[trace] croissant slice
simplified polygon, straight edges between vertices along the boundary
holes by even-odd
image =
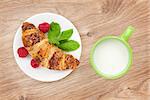
[[[22,29],[22,40],[25,47],[30,47],[39,42],[43,39],[45,38],[45,34],[37,29],[36,28],[33,24],[26,22],[24,24],[23,22]]]

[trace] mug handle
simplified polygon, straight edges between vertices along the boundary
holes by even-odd
[[[121,34],[121,38],[126,41],[128,41],[129,37],[131,36],[135,29],[131,26],[128,26],[126,30],[125,30],[123,34]]]

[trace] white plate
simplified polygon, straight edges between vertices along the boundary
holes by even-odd
[[[37,68],[32,68],[30,64],[31,58],[28,54],[28,56],[24,58],[20,58],[17,53],[17,50],[18,48],[23,46],[22,39],[22,32],[21,28],[22,24],[21,24],[16,33],[15,38],[14,36],[13,48],[14,56],[17,63],[23,72],[27,75],[34,79],[41,81],[47,82],[56,81],[61,79],[65,77],[71,73],[73,71],[69,69],[70,70],[61,71],[51,70],[44,68],[41,67]],[[79,33],[75,27],[69,20],[64,17],[63,16],[51,13],[42,13],[33,16],[24,21],[25,22],[29,22],[33,23],[37,28],[39,24],[45,22],[52,23],[50,22],[54,21],[60,24],[61,28],[61,31],[68,29],[73,28],[73,34],[71,38],[73,40],[75,40],[79,42],[80,46],[80,48],[75,51],[71,52],[68,53],[71,54],[76,58],[79,60],[81,55],[81,50],[82,48],[81,41]]]

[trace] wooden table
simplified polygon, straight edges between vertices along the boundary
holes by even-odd
[[[0,100],[80,100],[121,100],[150,100],[150,71],[149,66],[150,52],[150,9],[149,0],[56,0],[1,0],[0,3],[0,62]],[[50,12],[59,14],[64,16],[71,20],[77,28],[80,33],[83,47],[81,61],[79,68],[66,78],[56,82],[46,83],[40,82],[32,79],[24,74],[17,65],[13,56],[13,52],[12,47],[14,36],[19,25],[26,19],[35,14],[42,13],[45,12]],[[129,42],[133,48],[134,57],[132,67],[128,74],[123,77],[119,79],[113,80],[106,80],[102,78],[95,74],[95,73],[89,64],[89,52],[94,42],[103,36],[108,35],[119,35],[128,25],[132,25],[136,28],[136,32],[132,36],[129,41]]]

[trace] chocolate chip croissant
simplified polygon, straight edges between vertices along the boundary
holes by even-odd
[[[28,51],[32,58],[37,59],[40,63],[41,66],[44,67],[55,70],[59,70],[72,69],[76,69],[79,64],[79,61],[72,56],[73,55],[67,54],[60,49],[56,46],[52,44],[49,43],[48,40],[47,36],[33,25],[32,23],[26,22],[22,24],[22,40],[24,45]]]

